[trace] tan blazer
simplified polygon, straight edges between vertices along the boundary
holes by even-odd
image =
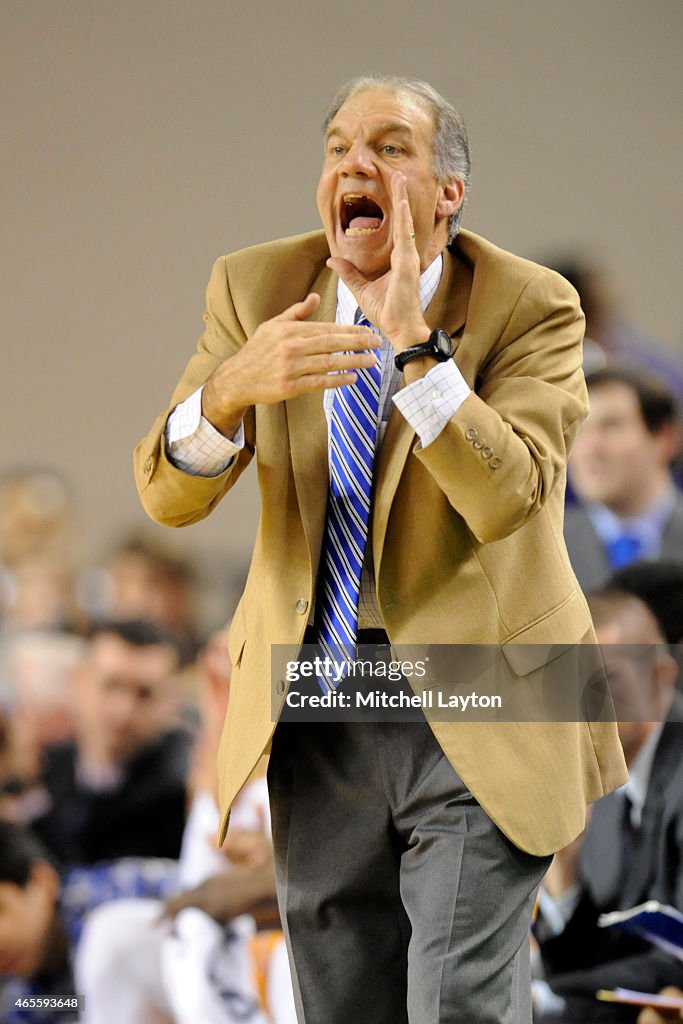
[[[445,251],[442,280],[427,312],[428,323],[455,334],[455,361],[473,390],[439,437],[423,450],[408,422],[394,409],[378,458],[371,539],[378,599],[389,638],[397,644],[500,644],[524,694],[535,700],[544,645],[570,645],[593,640],[591,619],[568,560],[562,534],[565,467],[569,449],[588,407],[580,360],[584,320],[574,290],[557,274],[505,252],[470,232],[461,232],[452,251]],[[328,472],[326,424],[320,392],[250,410],[245,420],[246,447],[226,471],[215,478],[194,478],[176,469],[167,458],[163,441],[167,412],[203,383],[218,363],[235,352],[261,323],[313,291],[322,295],[317,320],[336,318],[336,276],[324,266],[329,253],[323,232],[316,232],[247,249],[216,261],[208,287],[204,332],[171,401],[135,452],[136,480],[145,509],[158,522],[179,527],[202,519],[232,486],[256,453],[262,508],[250,573],[231,628],[230,647],[233,669],[230,703],[218,758],[223,837],[231,803],[270,742],[275,725],[271,709],[271,644],[300,645],[311,607],[325,522]],[[626,781],[625,767],[614,723],[470,722],[431,723],[444,752],[483,807],[517,846],[540,855],[570,843],[585,825],[585,805]]]

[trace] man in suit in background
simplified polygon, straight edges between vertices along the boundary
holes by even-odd
[[[587,407],[580,356],[583,319],[573,290],[558,276],[459,228],[469,177],[469,154],[464,124],[455,110],[426,83],[375,76],[351,81],[336,94],[325,117],[323,166],[316,197],[324,231],[261,245],[216,261],[208,291],[204,333],[168,408],[136,450],[137,485],[147,512],[166,525],[183,526],[207,515],[256,455],[263,510],[249,577],[231,626],[232,692],[219,758],[223,837],[230,805],[261,754],[270,751],[269,779],[280,905],[290,953],[299,1018],[307,1023],[418,1024],[466,1020],[471,1024],[529,1021],[528,926],[537,887],[551,853],[582,830],[586,805],[624,780],[623,762],[613,722],[355,722],[275,724],[287,690],[279,644],[296,653],[304,638],[348,647],[374,640],[408,645],[500,644],[519,700],[531,714],[548,658],[578,693],[573,645],[594,639],[590,617],[563,547],[561,527],[567,454]],[[271,653],[278,706],[272,710]]]
[[[683,497],[674,484],[670,467],[680,448],[680,430],[674,397],[665,386],[629,370],[605,368],[588,375],[587,380],[591,405],[591,411],[577,438],[570,464],[570,479],[580,503],[566,509],[564,533],[572,565],[582,587],[588,591],[604,585],[611,572],[640,559],[683,558]]]
[[[643,561],[632,563],[613,574],[608,583],[609,588],[626,591],[640,598],[648,607],[658,621],[673,656],[679,664],[679,672],[677,686],[683,693],[683,558],[658,560],[657,562]]]
[[[46,810],[30,824],[63,865],[89,865],[126,856],[178,858],[186,816],[187,782],[192,735],[179,725],[180,704],[176,676],[184,656],[184,645],[173,632],[157,624],[138,620],[108,621],[93,625],[84,662],[76,671],[73,686],[75,740],[51,745],[44,751],[41,780],[49,798]]]
[[[547,983],[560,1002],[544,997],[549,1009],[538,1014],[538,1020],[578,1024],[590,1022],[635,1022],[639,1009],[595,1001],[596,990],[622,987],[655,993],[666,984],[683,984],[683,964],[643,940],[596,926],[599,913],[630,909],[652,898],[683,911],[683,698],[675,689],[678,667],[666,648],[665,638],[657,621],[639,597],[610,588],[589,597],[598,638],[603,649],[617,714],[624,716],[618,727],[630,773],[628,784],[595,804],[585,836],[557,854],[543,884],[536,927]]]
[[[683,556],[676,559],[660,559],[656,562],[648,561],[639,561],[624,567],[613,574],[608,583],[609,588],[621,590],[634,594],[644,602],[657,619],[667,642],[675,657],[677,653],[676,648],[683,645]]]

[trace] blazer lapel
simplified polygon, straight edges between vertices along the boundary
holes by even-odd
[[[378,456],[374,475],[375,487],[373,506],[372,538],[375,573],[379,575],[382,553],[391,506],[407,458],[415,439],[415,433],[407,421],[397,410],[393,410],[389,418],[385,435]],[[437,291],[425,314],[425,318],[430,328],[443,327],[453,338],[454,349],[456,353],[467,314],[472,275],[469,266],[453,255],[449,250],[445,250],[443,271]],[[457,357],[457,364],[468,380],[467,369]],[[473,376],[469,383],[474,383]]]
[[[300,512],[310,551],[312,569],[315,576],[322,537],[324,532],[329,478],[327,428],[323,405],[323,396],[320,390],[285,401],[285,409],[289,436],[291,459]],[[324,265],[309,289],[321,295],[321,304],[310,320],[318,322],[334,322],[336,315],[336,276]]]

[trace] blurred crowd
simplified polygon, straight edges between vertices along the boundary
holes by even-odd
[[[199,615],[200,568],[166,548],[161,529],[129,534],[85,571],[77,562],[77,503],[69,481],[48,467],[18,467],[0,473],[0,1020],[10,1024],[81,1020],[86,1024],[295,1023],[291,985],[276,903],[264,767],[259,765],[234,809],[227,845],[217,850],[216,757],[229,694],[228,627],[213,633]],[[574,569],[589,598],[616,705],[631,778],[625,787],[595,804],[584,835],[555,857],[540,894],[533,936],[535,1013],[537,1022],[657,1022],[672,1017],[612,998],[615,989],[683,989],[683,961],[637,937],[599,926],[598,916],[654,900],[683,912],[683,494],[680,474],[683,359],[625,325],[609,306],[598,274],[576,261],[558,261],[557,266],[579,290],[587,317],[585,363],[591,408],[571,458],[564,534]],[[80,1010],[38,1004],[77,993],[85,1000]]]
[[[23,467],[0,474],[0,1018],[5,1024],[82,1021],[92,1024],[180,1024],[244,1022],[290,1024],[295,1020],[289,970],[276,906],[265,767],[258,768],[233,811],[230,840],[217,850],[216,758],[229,692],[227,627],[211,632],[201,620],[196,566],[172,553],[155,531],[127,535],[93,567],[80,567],[75,556],[77,508],[69,483],[52,469]],[[83,1006],[64,1006],[64,1000],[79,993]]]
[[[681,489],[681,403],[683,399],[683,358],[628,325],[618,315],[602,274],[575,259],[556,261],[556,267],[578,289],[586,318],[584,361],[591,410],[580,431],[569,464],[564,534],[573,568],[588,599],[608,675],[630,778],[626,785],[593,805],[584,834],[556,855],[540,890],[532,944],[535,965],[534,1020],[540,1024],[600,1024],[604,1022],[651,1024],[683,1017],[683,1010],[648,1007],[647,996],[663,991],[678,998],[683,994],[683,950],[661,949],[634,932],[601,925],[601,914],[632,911],[651,901],[683,913],[683,528],[683,493]]]

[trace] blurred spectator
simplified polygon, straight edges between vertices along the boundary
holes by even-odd
[[[161,1013],[179,1024],[296,1024],[290,973],[276,905],[272,845],[267,830],[267,794],[264,778],[248,783],[233,807],[235,821],[224,853],[214,848],[218,819],[217,806],[203,797],[195,798],[187,828],[180,865],[180,886],[203,879],[167,902],[164,915],[147,899],[102,905],[87,922],[76,963],[77,988],[85,995],[86,1011],[82,1024],[147,1024]]]
[[[664,985],[683,983],[683,963],[639,939],[596,926],[601,912],[629,909],[651,898],[683,909],[683,697],[674,690],[677,666],[666,650],[660,627],[645,605],[633,595],[605,590],[588,598],[601,645],[617,710],[620,736],[631,775],[624,787],[597,802],[583,837],[555,857],[542,887],[536,930],[546,977],[553,999],[537,1012],[536,1020],[580,1024],[591,1022],[635,1022],[639,1009],[594,1000],[597,989],[621,986],[654,993]]]
[[[63,476],[53,469],[28,467],[22,467],[5,472],[0,477],[0,562],[11,569],[27,557],[37,555],[62,556],[72,550],[75,527],[75,505],[70,485]]]
[[[78,944],[86,915],[102,902],[129,896],[163,898],[168,896],[175,882],[176,864],[163,860],[145,861],[129,860],[88,869],[74,869],[60,876],[40,843],[27,829],[0,821],[0,977],[8,980],[0,995],[3,1024],[69,1024],[81,1019],[74,1009],[39,1010],[17,1006],[17,1002],[35,997],[64,996],[73,995],[72,959]]]
[[[185,638],[192,653],[196,653],[202,640],[242,591],[247,567],[239,563],[227,565],[206,555],[203,559],[188,556],[153,529],[137,528],[124,532],[118,542],[95,564],[83,567],[78,542],[76,506],[70,483],[57,471],[47,468],[17,468],[0,475],[0,628],[3,632],[28,630],[59,630],[85,634],[90,620],[142,618],[160,623]]]
[[[102,623],[93,629],[85,659],[74,678],[75,741],[50,746],[44,753],[42,779],[50,798],[51,808],[32,823],[36,831],[62,863],[85,864],[131,855],[139,856],[178,857],[185,815],[187,773],[191,735],[178,727],[178,698],[174,677],[182,658],[174,635],[159,625],[138,621]]]
[[[263,772],[247,784],[233,807],[230,833],[222,852],[214,845],[220,819],[216,798],[216,758],[221,724],[230,692],[226,631],[213,635],[199,660],[202,724],[192,775],[193,803],[184,834],[179,871],[180,892],[168,902],[162,919],[156,906],[141,900],[102,906],[89,921],[79,951],[76,968],[79,988],[86,996],[85,1024],[146,1024],[160,1013],[170,1016],[176,1024],[295,1024],[290,972],[277,911],[267,789]]]
[[[32,819],[36,815],[44,811],[48,804],[47,795],[39,780],[33,744],[25,742],[25,737],[17,726],[12,706],[0,700],[0,820],[22,823]]]
[[[24,558],[5,574],[4,626],[12,630],[37,630],[54,629],[79,632],[85,628],[85,621],[76,604],[74,567],[66,562],[47,555],[32,555]]]
[[[609,582],[610,588],[619,589],[636,595],[648,606],[660,624],[668,644],[674,646],[683,643],[683,550],[680,560],[665,559],[657,562],[636,562],[615,572]]]
[[[82,624],[75,605],[74,579],[75,569],[75,506],[70,486],[62,475],[51,469],[39,468],[18,468],[0,476],[0,609],[4,624],[16,629],[65,628],[80,628]]]
[[[94,618],[105,616],[111,619],[145,619],[165,626],[186,639],[193,653],[197,651],[198,645],[192,611],[196,594],[196,576],[194,568],[188,558],[175,553],[158,537],[144,531],[136,531],[127,535],[110,551],[101,569],[91,569],[83,575],[80,582],[81,602]]]
[[[683,401],[683,360],[677,352],[670,350],[624,321],[619,315],[604,273],[579,258],[553,260],[550,264],[577,289],[586,318],[586,336],[584,344],[584,367],[587,373],[606,365],[627,367],[656,376],[661,381],[667,383],[679,400]]]
[[[584,590],[591,590],[604,584],[611,572],[639,559],[678,558],[683,557],[683,496],[674,484],[670,466],[679,449],[680,433],[675,402],[670,392],[660,385],[623,370],[603,369],[587,377],[591,410],[578,435],[569,465],[570,478],[579,503],[565,510],[565,538],[573,567]]]
[[[9,820],[16,820],[16,801],[21,769],[11,714],[11,705],[0,690],[0,819]]]
[[[62,633],[32,630],[8,634],[0,638],[0,677],[11,700],[14,717],[21,725],[32,745],[33,755],[38,763],[42,749],[49,744],[72,738],[74,725],[72,689],[73,678],[85,655],[86,644],[82,637]]]
[[[85,643],[79,636],[57,632],[24,631],[16,633],[7,632],[0,636],[0,706],[4,711],[6,757],[0,759],[0,817],[26,823],[45,810],[48,803],[47,794],[40,781],[42,757],[46,746],[71,739],[74,731],[72,676],[84,657]]]
[[[668,560],[653,562],[636,562],[616,572],[609,581],[610,587],[622,590],[636,595],[646,604],[660,624],[672,654],[679,664],[678,688],[683,692],[683,555],[680,561]]]

